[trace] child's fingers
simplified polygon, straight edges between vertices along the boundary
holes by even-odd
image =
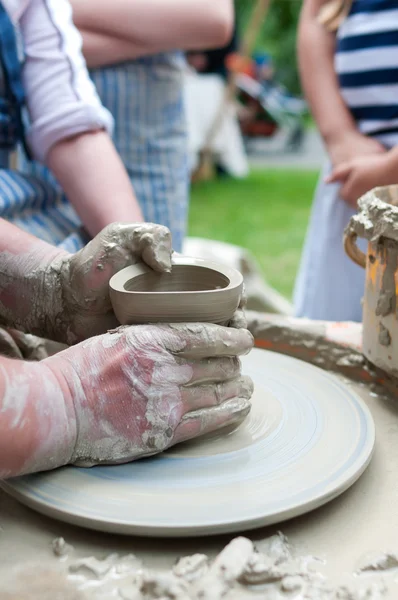
[[[357,209],[357,201],[361,194],[360,193],[354,177],[349,177],[340,190],[340,194],[341,198],[351,205],[353,208]]]
[[[336,167],[335,167],[330,175],[325,179],[325,183],[331,183],[340,182],[346,180],[349,176],[352,170],[352,163],[344,163]]]

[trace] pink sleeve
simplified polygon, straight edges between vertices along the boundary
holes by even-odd
[[[81,50],[81,38],[72,21],[72,11],[68,0],[30,0],[19,19],[19,23],[25,52],[25,61],[23,67],[23,80],[30,119],[30,125],[27,132],[27,140],[34,156],[38,160],[44,163],[51,147],[62,139],[90,130],[106,129],[110,134],[114,124],[111,114],[102,106],[94,86],[89,77]]]

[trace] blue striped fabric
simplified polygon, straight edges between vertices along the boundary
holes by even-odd
[[[51,185],[33,176],[25,176],[13,171],[0,169],[0,216],[26,231],[53,245],[57,245],[71,252],[78,251],[87,240],[81,231],[69,204],[61,194]]]
[[[23,119],[22,112],[25,105],[25,95],[22,83],[20,59],[18,54],[17,33],[6,10],[0,1],[0,52],[2,67],[2,77],[4,77],[4,93],[0,100],[0,146],[3,148],[14,149],[18,140],[22,141],[27,154],[29,154],[25,141]]]
[[[146,221],[160,223],[169,227],[172,233],[174,250],[180,251],[186,231],[189,193],[189,169],[187,155],[187,134],[183,102],[183,71],[185,64],[182,54],[178,52],[169,52],[110,67],[92,70],[91,75],[103,104],[113,114],[115,121],[114,142],[126,167]],[[37,176],[56,186],[55,180],[43,166],[21,159],[23,171]]]
[[[24,96],[20,74],[17,40],[13,26],[0,2],[0,142],[0,217],[6,219],[22,229],[54,245],[60,246],[71,252],[75,252],[88,241],[81,229],[80,222],[59,188],[34,176],[26,176],[8,169],[11,149],[15,147],[22,136],[22,117],[21,112]]]
[[[389,148],[398,144],[398,0],[354,0],[350,13],[339,29],[336,46],[335,65],[342,94],[354,117],[360,130],[364,133],[376,137]]]

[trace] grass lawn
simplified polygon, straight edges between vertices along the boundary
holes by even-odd
[[[317,178],[317,172],[279,169],[269,170],[253,170],[246,180],[237,180],[220,178],[214,181],[194,184],[192,189],[190,215],[189,235],[219,240],[239,245],[250,250],[258,260],[268,282],[287,297],[291,298],[295,276],[307,225],[313,193]]]

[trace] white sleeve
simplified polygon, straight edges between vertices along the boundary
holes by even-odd
[[[102,105],[89,76],[81,50],[82,43],[81,36],[73,24],[71,7],[68,0],[30,0],[20,17],[19,22],[25,54],[25,60],[22,73],[30,121],[30,125],[27,132],[27,140],[34,156],[38,161],[44,162],[51,147],[59,141],[73,135],[91,130],[106,129],[110,134],[113,127],[113,117]]]

